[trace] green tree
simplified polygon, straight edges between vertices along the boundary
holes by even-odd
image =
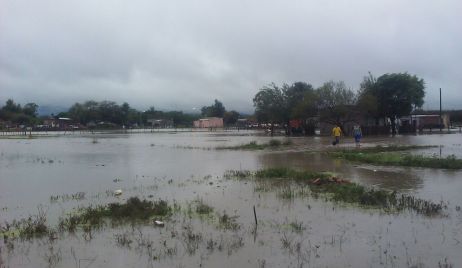
[[[239,118],[240,114],[236,111],[232,110],[233,111],[226,111],[224,114],[223,120],[225,125],[234,125],[237,121]]]
[[[15,113],[20,113],[22,111],[21,106],[20,104],[16,104],[12,99],[8,99],[6,102],[5,106],[2,107],[2,110],[6,112]]]
[[[121,107],[120,110],[122,118],[121,119],[122,122],[125,126],[128,122],[128,120],[130,112],[131,109],[129,104],[126,102],[124,102]]]
[[[356,99],[356,95],[351,89],[347,88],[343,81],[338,82],[330,81],[325,83],[319,88],[317,90],[317,104],[319,111],[320,121],[335,125],[339,125],[342,129],[344,124],[355,121],[357,113],[355,109]]]
[[[24,105],[23,110],[22,108],[24,114],[32,117],[36,117],[37,115],[38,108],[39,106],[37,104],[33,103],[26,103],[28,104]]]
[[[425,84],[423,79],[419,79],[417,76],[406,73],[393,73],[389,74],[385,74],[368,84],[366,82],[364,89],[360,94],[363,99],[365,95],[369,94],[375,97],[377,101],[377,116],[389,118],[391,123],[392,133],[396,135],[396,121],[399,117],[409,115],[413,109],[420,108],[424,104],[425,88]]]
[[[38,121],[37,116],[37,112],[38,106],[34,103],[28,103],[22,108],[20,104],[16,104],[12,99],[8,99],[5,104],[0,110],[0,117],[1,119],[10,121],[17,124],[30,125]]]
[[[378,125],[379,123],[380,115],[378,111],[378,101],[376,96],[374,95],[376,83],[376,78],[369,72],[368,76],[364,77],[360,85],[360,88],[358,92],[357,107],[359,112],[366,120],[370,118],[375,119],[375,124]]]
[[[316,103],[317,97],[313,88],[312,85],[304,82],[295,82],[290,86],[284,85],[283,88],[285,103],[286,108],[285,109],[284,115],[286,118],[288,128],[287,129],[287,134],[291,135],[291,129],[289,123],[290,119],[301,119],[303,123],[303,127],[305,128],[305,133],[310,134],[314,134],[315,127],[316,121],[312,120],[306,121],[310,118],[312,118],[317,115],[317,108]]]
[[[284,94],[281,88],[280,88],[273,83],[263,87],[259,91],[255,96],[253,100],[255,108],[255,114],[259,122],[266,122],[271,123],[271,136],[274,132],[274,123],[278,123],[285,122],[287,111],[285,101]]]
[[[215,98],[214,104],[210,106],[204,106],[201,108],[201,112],[202,116],[207,117],[223,117],[226,110],[222,103],[216,99]]]

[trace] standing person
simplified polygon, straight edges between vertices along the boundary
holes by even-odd
[[[359,125],[355,125],[353,130],[354,140],[355,138],[356,147],[360,147],[360,141],[362,137],[362,133],[361,129]]]
[[[334,128],[332,130],[332,135],[334,136],[335,140],[333,143],[333,145],[335,145],[339,143],[340,141],[340,137],[342,133],[342,131],[340,127],[339,127],[337,123]]]

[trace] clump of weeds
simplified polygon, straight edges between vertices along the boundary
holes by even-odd
[[[189,226],[184,226],[184,230],[182,234],[183,242],[186,251],[189,255],[193,255],[199,247],[201,242],[203,238],[201,233],[194,233],[191,225],[187,225]]]
[[[48,252],[44,255],[44,259],[45,259],[48,265],[48,267],[57,267],[57,266],[60,262],[62,258],[62,256],[61,249],[55,250],[53,246],[51,244],[48,248]]]
[[[228,170],[224,172],[224,177],[228,179],[236,178],[237,179],[247,179],[252,177],[252,172],[248,170]]]
[[[219,227],[225,230],[231,230],[235,231],[239,229],[240,227],[240,226],[236,221],[236,220],[238,216],[230,216],[224,211],[222,215],[218,215],[219,225]]]
[[[434,216],[443,214],[443,210],[448,206],[442,202],[438,203],[395,192],[385,190],[370,188],[339,178],[328,173],[324,173],[305,171],[299,171],[287,168],[270,168],[256,171],[246,178],[255,178],[259,182],[263,183],[267,181],[273,181],[271,185],[265,184],[264,190],[274,189],[282,199],[292,199],[298,196],[305,197],[308,192],[315,198],[321,196],[333,201],[357,204],[367,208],[379,208],[390,212],[397,211],[410,210],[426,216]],[[290,187],[290,183],[296,183],[298,189],[304,189],[297,192]],[[236,173],[239,177],[239,172],[226,171],[229,177]]]
[[[289,185],[285,185],[287,186],[281,187],[283,188],[279,190],[278,195],[280,198],[288,200],[292,200],[295,199],[296,195],[296,193],[294,189]]]
[[[196,213],[201,214],[201,215],[208,214],[212,212],[213,212],[213,207],[210,206],[204,203],[205,202],[201,199],[197,199],[196,202]]]
[[[267,148],[277,148],[283,146],[287,146],[292,144],[291,140],[288,139],[283,142],[280,140],[276,139],[272,139],[267,143],[263,143],[259,144],[255,141],[252,141],[246,144],[237,145],[233,146],[223,146],[215,148],[218,150],[263,150]]]
[[[303,222],[301,222],[296,220],[292,222],[289,225],[293,231],[297,233],[301,233],[306,229],[303,225]]]
[[[23,239],[29,239],[37,237],[41,237],[51,234],[49,233],[53,231],[47,226],[46,213],[39,206],[38,215],[32,215],[27,218],[19,220],[16,220],[11,223],[6,222],[4,226],[0,226],[0,233],[4,239],[19,237]]]
[[[125,247],[130,248],[130,246],[133,242],[133,241],[128,233],[124,233],[120,234],[116,234],[115,236],[117,244],[118,245],[122,247]]]
[[[107,218],[113,222],[113,223],[126,221],[147,220],[154,216],[161,217],[165,217],[171,214],[172,208],[168,205],[167,201],[161,200],[155,201],[141,200],[137,197],[131,197],[124,203],[112,203],[105,205],[94,207],[91,206],[80,210],[81,212],[70,216],[66,218],[61,218],[59,224],[60,229],[66,229],[69,231],[74,231],[78,225],[101,226]]]
[[[391,148],[383,151],[379,151],[383,148],[373,148],[369,150],[361,150],[357,151],[349,150],[330,152],[329,155],[339,158],[343,158],[352,161],[378,165],[391,166],[400,166],[421,167],[428,168],[451,169],[462,169],[462,159],[459,159],[452,155],[443,158],[436,156],[413,155],[413,154],[398,152],[396,151],[406,150],[401,147],[394,148],[392,147],[382,147],[385,148]],[[407,146],[411,148],[415,150],[416,146]]]
[[[271,139],[268,144],[269,146],[273,147],[277,147],[281,145],[281,141],[276,139]]]

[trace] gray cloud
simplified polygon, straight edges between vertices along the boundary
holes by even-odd
[[[72,103],[89,99],[127,101],[141,110],[152,105],[162,109],[182,109],[189,112],[194,107],[211,104],[214,98],[222,100],[227,108],[248,111],[252,111],[252,98],[260,87],[271,82],[281,83],[286,82],[305,81],[317,86],[330,79],[343,80],[355,90],[368,70],[377,75],[389,72],[409,72],[425,79],[427,86],[426,108],[437,108],[438,87],[443,87],[444,105],[448,108],[461,108],[459,92],[461,87],[462,35],[460,16],[462,1],[403,1],[399,0],[363,1],[217,1],[213,0],[201,1],[105,1],[81,0],[69,1],[47,0],[0,0],[0,102],[10,97],[20,102],[34,101],[43,105]]]

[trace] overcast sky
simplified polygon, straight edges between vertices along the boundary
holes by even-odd
[[[462,1],[408,0],[322,0],[314,1],[232,0],[228,1],[210,0],[163,1],[145,0],[0,0],[0,104],[10,97],[19,103],[34,102],[40,105],[68,106],[75,102],[91,99],[100,100],[128,101],[134,108],[143,109],[154,106],[158,109],[179,109],[192,112],[194,108],[212,104],[214,99],[220,99],[227,108],[245,112],[253,111],[252,99],[259,88],[271,82],[278,84],[305,81],[316,87],[329,80],[342,80],[356,91],[362,79],[370,70],[375,76],[392,72],[408,72],[426,80],[426,101],[424,108],[438,108],[438,88],[443,88],[443,108],[462,108]]]

